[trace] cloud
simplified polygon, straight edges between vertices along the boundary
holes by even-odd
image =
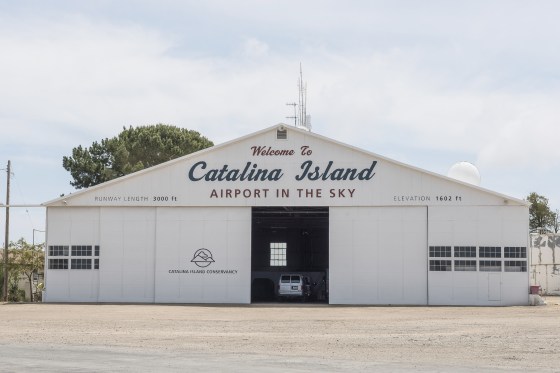
[[[438,60],[449,61],[456,52],[451,46],[439,49],[397,48],[367,52],[326,50],[323,46],[307,46],[300,57],[275,54],[267,42],[255,37],[238,40],[244,55],[194,57],[172,55],[177,42],[171,35],[135,25],[94,22],[81,16],[69,16],[56,20],[35,19],[26,21],[26,28],[18,27],[17,20],[5,23],[1,41],[7,57],[0,61],[3,85],[0,96],[11,121],[29,129],[30,123],[42,123],[49,126],[49,130],[65,134],[52,139],[64,143],[83,139],[83,131],[89,132],[88,137],[113,136],[124,126],[166,121],[207,130],[212,134],[223,133],[224,124],[235,120],[247,123],[246,127],[275,123],[290,114],[284,104],[296,97],[298,63],[303,60],[309,91],[310,112],[317,114],[316,128],[336,129],[343,122],[362,136],[372,136],[380,130],[393,141],[398,141],[395,132],[404,131],[414,138],[415,145],[442,149],[457,148],[477,152],[494,147],[492,143],[503,137],[514,118],[534,121],[538,111],[531,112],[526,102],[536,102],[543,97],[494,90],[496,76],[473,72],[468,80],[456,81],[447,69],[431,69],[426,63]],[[546,118],[537,117],[538,123],[530,123],[545,130],[552,129]],[[543,109],[549,115],[558,115],[550,101]],[[9,135],[22,136],[21,130],[14,130]],[[468,65],[468,59],[459,66]]]
[[[266,56],[269,50],[269,46],[265,43],[254,38],[250,38],[245,41],[244,46],[244,53],[249,57],[259,57]]]
[[[472,2],[447,6],[440,2],[428,2],[416,7],[353,1],[338,6],[335,2],[245,2],[241,4],[216,1],[200,2],[168,1],[164,3],[119,3],[120,8],[75,2],[72,9],[39,5],[35,12],[7,10],[0,15],[0,124],[4,132],[0,139],[0,157],[18,160],[19,176],[28,167],[46,167],[59,183],[50,187],[45,182],[40,191],[56,198],[68,184],[60,170],[61,157],[70,153],[72,148],[118,134],[123,126],[168,123],[197,130],[218,144],[287,120],[293,113],[287,102],[297,101],[297,80],[301,61],[308,90],[308,111],[312,116],[313,129],[320,134],[433,171],[444,173],[455,161],[470,160],[480,167],[484,186],[506,193],[525,193],[518,181],[536,168],[547,174],[548,183],[559,183],[553,171],[560,167],[560,149],[555,138],[560,88],[557,76],[560,54],[556,47],[556,9],[549,1],[536,8],[533,4]],[[534,185],[536,181],[528,180],[522,185]]]
[[[527,127],[542,133],[554,131],[553,118],[559,114],[554,102],[559,93],[552,91],[547,101],[537,92],[500,91],[497,87],[501,78],[486,71],[472,71],[455,81],[449,66],[441,70],[427,66],[428,61],[453,61],[458,50],[452,45],[436,48],[396,47],[388,50],[339,52],[320,46],[306,45],[299,59],[289,54],[277,54],[266,41],[251,37],[239,40],[240,55],[194,57],[172,53],[178,42],[172,35],[136,25],[96,22],[81,16],[73,15],[54,20],[36,18],[26,20],[23,28],[17,20],[3,22],[1,44],[7,58],[0,60],[3,84],[0,92],[5,120],[17,125],[8,133],[12,138],[24,142],[44,142],[47,135],[51,144],[67,145],[88,144],[97,139],[116,135],[124,126],[166,122],[196,129],[219,142],[282,121],[291,114],[284,104],[297,98],[297,75],[299,62],[303,62],[305,77],[308,82],[309,109],[316,130],[351,143],[379,142],[410,143],[416,148],[450,150],[473,153],[479,162],[503,166],[513,162],[533,163],[540,159],[549,159],[552,163],[558,156],[558,149],[549,138],[542,138],[529,155],[519,151],[528,138]],[[460,66],[469,65],[468,60],[459,62]],[[41,125],[49,130],[37,130]]]

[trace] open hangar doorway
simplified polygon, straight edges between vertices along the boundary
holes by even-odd
[[[329,244],[329,207],[252,207],[252,239],[251,258],[252,264],[251,287],[251,302],[269,302],[292,299],[300,301],[321,302],[328,302]],[[278,290],[281,274],[293,274],[308,278],[310,283],[309,296],[305,297],[279,297]]]

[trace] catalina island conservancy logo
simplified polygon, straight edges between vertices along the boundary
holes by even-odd
[[[195,263],[198,267],[203,268],[207,267],[211,264],[215,262],[212,256],[212,254],[210,250],[204,248],[200,248],[202,249],[199,249],[195,252],[191,262]]]
[[[223,269],[219,268],[209,269],[205,269],[213,263],[215,263],[212,252],[209,249],[202,248],[195,251],[190,262],[195,264],[199,269],[190,269],[186,268],[180,269],[169,269],[168,273],[172,274],[176,274],[203,275],[237,275],[238,271],[237,269]],[[188,261],[189,256],[185,259]]]

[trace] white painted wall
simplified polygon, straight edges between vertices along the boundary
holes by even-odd
[[[100,269],[82,270],[75,269],[46,271],[46,288],[45,301],[80,302],[199,303],[250,303],[251,243],[251,208],[187,208],[119,207],[115,208],[48,208],[49,219],[47,245],[100,245]],[[195,251],[201,248],[207,248],[212,252],[215,262],[206,268],[204,273],[168,273],[172,270],[201,270],[191,260]],[[236,271],[230,274],[209,272],[214,270]],[[69,262],[75,257],[68,256]]]
[[[455,271],[445,272],[439,272],[429,271],[428,281],[429,305],[528,305],[529,277],[527,272],[503,272],[503,260],[516,260],[503,257],[503,246],[527,247],[528,208],[521,206],[465,206],[461,207],[429,206],[428,211],[429,218],[428,227],[429,246],[477,246],[477,258],[459,258],[467,260],[478,259],[478,246],[502,246],[502,257],[498,259],[490,258],[483,258],[483,260],[502,260],[502,272],[459,272]]]
[[[154,302],[154,275],[156,208],[143,207],[145,208],[102,208],[100,212],[100,265],[99,302]]]
[[[251,208],[159,208],[157,223],[157,243],[158,251],[155,265],[156,275],[156,302],[163,303],[250,303],[251,275]],[[196,251],[202,248],[210,250],[215,262],[204,269],[191,262]],[[206,271],[203,273],[169,273],[170,270]],[[234,273],[213,273],[209,271],[237,271]]]
[[[330,211],[330,250],[329,263],[330,267],[329,290],[330,304],[427,304],[427,273],[426,254],[427,234],[426,207],[332,207]]]
[[[48,245],[100,245],[100,270],[46,270],[46,301],[93,302],[222,303],[249,303],[251,268],[251,208],[141,207],[95,208],[54,208],[49,208]],[[527,219],[527,209],[523,207],[453,207],[330,207],[329,289],[331,304],[515,305],[528,303],[529,273],[447,272],[429,272],[428,246],[527,246],[527,237],[523,234]],[[196,250],[206,248],[212,252],[214,262],[203,271],[191,261]],[[213,274],[210,270],[236,272]],[[188,273],[170,273],[171,269]]]
[[[150,206],[154,207],[211,206],[215,207],[232,206],[244,207],[257,206],[413,206],[442,205],[447,206],[504,205],[504,200],[510,205],[523,205],[523,202],[467,184],[425,171],[307,132],[289,128],[287,140],[277,139],[276,127],[265,131],[158,165],[148,169],[116,179],[50,202],[52,206]],[[236,178],[247,168],[253,171],[253,167],[271,172],[276,170],[279,178],[255,180]],[[354,169],[360,172],[371,169],[370,177],[340,180],[347,169]],[[272,156],[254,152],[256,148],[290,151],[290,155]],[[206,181],[205,174],[215,175]],[[221,180],[215,178],[223,170]],[[283,196],[278,191],[290,192]],[[306,171],[310,161],[312,166]]]
[[[95,245],[99,243],[99,216],[100,208],[77,208],[69,210],[58,208],[48,208],[47,213],[47,254],[49,245]],[[45,279],[46,289],[44,301],[56,302],[58,301],[97,302],[99,291],[98,286],[99,272],[91,270],[49,270],[47,265],[45,272]],[[66,257],[70,261],[73,256]]]
[[[344,304],[457,304],[503,305],[528,303],[528,273],[484,273],[428,272],[428,246],[528,246],[528,209],[524,202],[396,162],[311,133],[289,128],[287,140],[277,139],[277,126],[222,145],[186,156],[52,201],[47,204],[47,245],[101,245],[100,270],[46,270],[46,301],[63,301],[217,303],[250,303],[251,253],[251,206],[328,206],[330,210],[330,302]],[[239,179],[236,175],[254,164],[256,169],[276,170],[279,177],[266,180]],[[203,272],[192,260],[195,251],[202,248],[210,250],[216,260]],[[342,180],[346,169],[368,171],[371,177]],[[256,148],[271,149],[273,155],[256,152]],[[237,271],[233,273],[214,274],[206,270]],[[313,165],[308,174],[303,171],[310,161]],[[276,151],[285,151],[287,155],[274,155]],[[215,177],[203,178],[207,172]]]

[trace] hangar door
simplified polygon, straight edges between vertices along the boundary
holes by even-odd
[[[330,251],[329,255],[330,271],[330,304],[396,304],[427,305],[427,207],[419,207],[330,207],[329,231]]]
[[[310,292],[305,301],[326,302],[328,295],[327,287],[328,279],[328,260],[329,244],[328,240],[329,212],[328,207],[298,207],[252,207],[252,244],[251,262],[252,268],[251,295],[252,301],[267,301],[282,300],[291,298],[300,300],[300,297],[282,296],[278,292],[279,281],[282,274],[299,275],[307,278],[310,286]]]

